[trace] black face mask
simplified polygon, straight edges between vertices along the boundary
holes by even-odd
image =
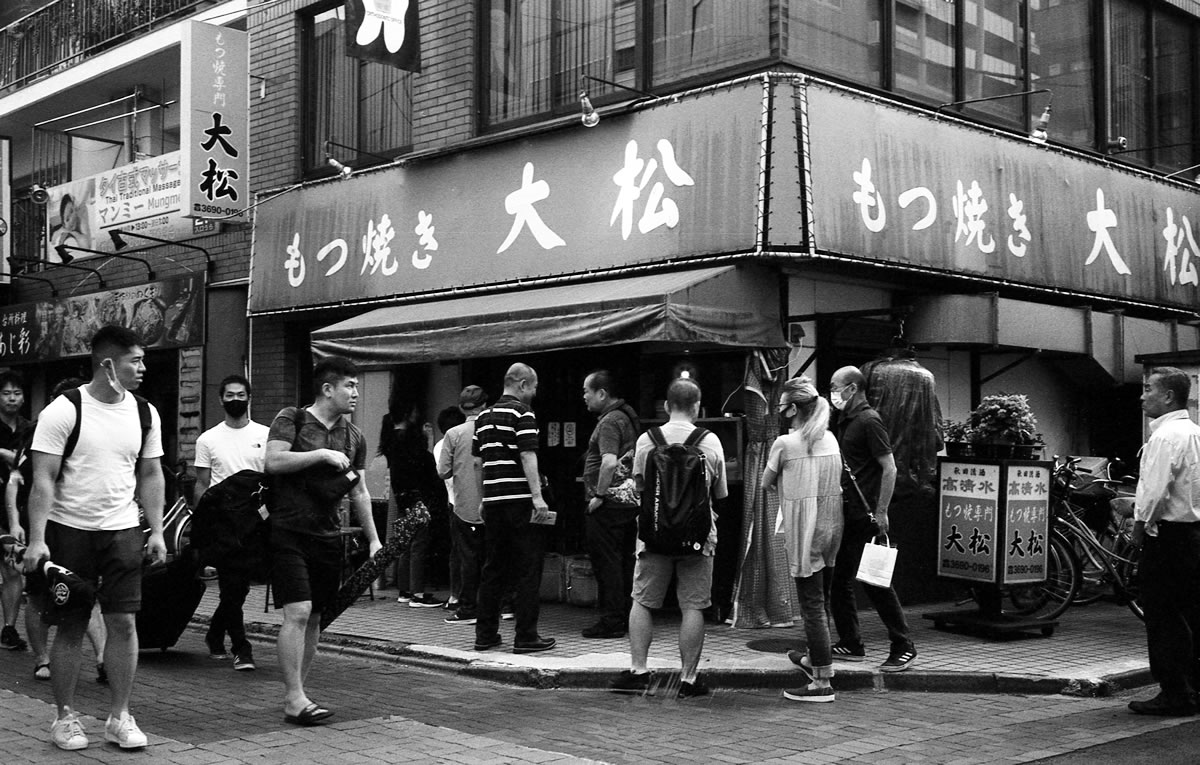
[[[239,418],[245,415],[248,410],[248,400],[242,399],[234,399],[232,400],[226,400],[222,401],[222,405],[226,413],[233,418]]]

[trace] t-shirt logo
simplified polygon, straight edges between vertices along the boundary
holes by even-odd
[[[62,582],[57,582],[51,589],[51,594],[55,605],[60,607],[64,606],[69,602],[70,596],[70,590],[67,584]]]

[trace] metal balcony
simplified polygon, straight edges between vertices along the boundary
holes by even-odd
[[[134,37],[177,22],[201,6],[210,5],[212,0],[71,0],[58,0],[0,29],[0,95],[16,90],[42,78],[63,70]]]

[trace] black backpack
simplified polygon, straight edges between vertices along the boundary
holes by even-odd
[[[696,427],[683,444],[667,444],[660,427],[655,427],[647,431],[654,445],[646,461],[637,533],[650,552],[669,555],[700,554],[712,530],[711,503],[708,486],[706,457],[699,444],[710,431]]]
[[[201,497],[191,518],[190,545],[199,552],[201,564],[219,568],[230,568],[248,572],[257,579],[263,575],[267,558],[265,548],[266,522],[259,509],[266,503],[272,481],[271,477],[259,471],[243,470],[208,488]]]

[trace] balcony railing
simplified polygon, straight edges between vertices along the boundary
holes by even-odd
[[[67,68],[135,36],[175,22],[200,6],[210,4],[213,0],[58,0],[0,29],[0,93],[25,86],[36,80]]]

